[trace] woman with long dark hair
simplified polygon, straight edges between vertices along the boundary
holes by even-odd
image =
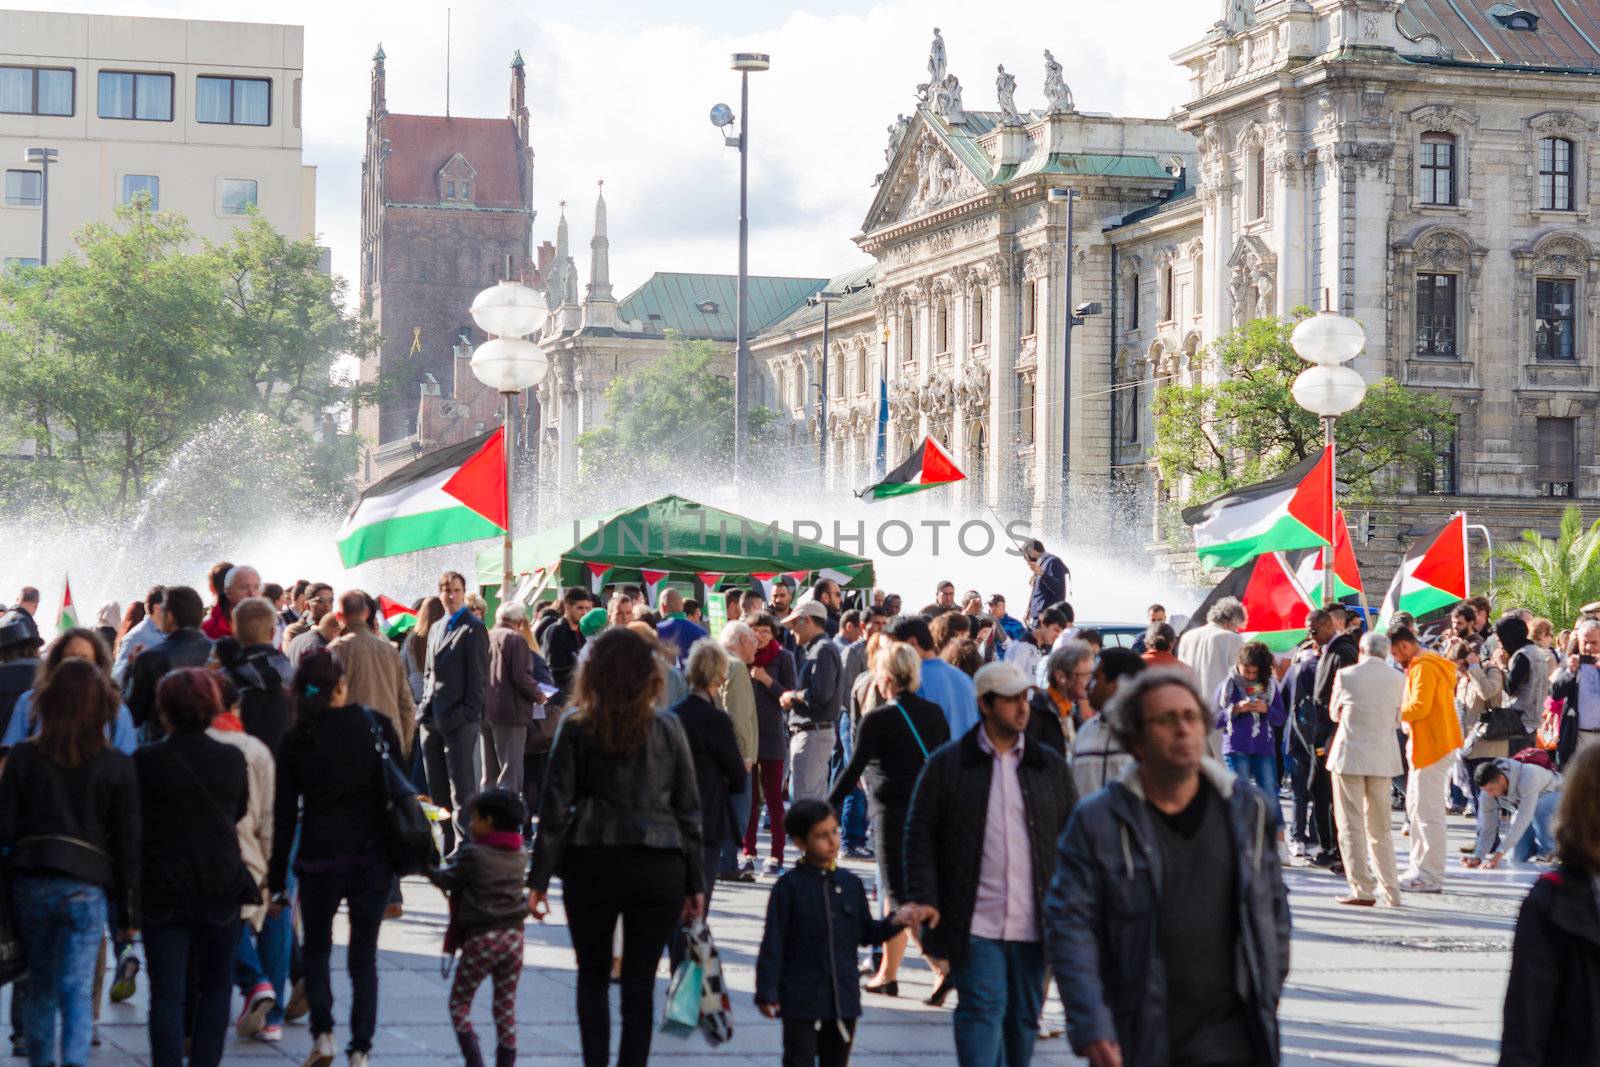
[[[13,906],[29,964],[29,991],[22,1008],[29,1066],[87,1065],[93,1030],[91,994],[96,957],[107,922],[108,895],[119,939],[131,939],[138,924],[141,832],[139,787],[133,761],[107,743],[106,732],[119,704],[116,691],[97,664],[77,658],[62,661],[35,693],[39,733],[12,748],[0,774],[0,846],[8,847]]]
[[[39,730],[40,722],[33,705],[33,697],[61,664],[71,659],[81,659],[93,663],[114,687],[111,671],[112,657],[109,648],[97,631],[76,626],[63,632],[51,644],[37,670],[33,688],[21,694],[14,705],[12,717],[0,742],[0,748],[12,746]],[[116,710],[108,727],[108,737],[113,747],[130,756],[137,746],[137,733],[129,710],[119,699]]]
[[[678,718],[655,710],[664,686],[664,670],[650,642],[622,626],[608,629],[589,644],[575,684],[573,706],[559,724],[543,793],[529,879],[529,911],[541,922],[549,914],[549,883],[559,866],[570,933],[577,961],[577,1010],[585,1067],[605,1067],[609,1061],[609,1000],[613,930],[622,917],[621,1030],[618,1067],[643,1067],[649,1057],[655,973],[663,950],[676,925],[704,912],[704,885],[700,800],[689,744]]]
[[[168,672],[157,685],[156,706],[166,736],[134,753],[141,795],[144,947],[150,978],[149,1037],[153,1067],[184,1067],[186,1029],[192,1030],[191,1066],[214,1067],[221,1062],[230,1006],[232,968],[239,941],[240,907],[259,894],[241,859],[236,826],[248,808],[249,790],[245,758],[239,750],[213,739],[206,732],[223,707],[216,677],[204,669],[189,667]],[[186,1027],[186,1006],[193,1004],[192,1027]]]
[[[377,1022],[378,990],[376,956],[379,931],[389,899],[392,869],[379,834],[387,794],[373,730],[378,729],[392,757],[400,752],[400,741],[387,717],[350,703],[342,665],[327,650],[315,650],[303,656],[292,683],[296,722],[278,752],[273,851],[268,873],[274,916],[288,906],[286,887],[291,847],[298,828],[300,841],[295,867],[304,932],[303,949],[305,991],[311,1007],[312,1051],[304,1067],[328,1067],[336,1056],[330,966],[333,921],[341,903],[348,904],[350,934],[347,962],[352,984],[349,1053],[350,1067],[366,1067]]]

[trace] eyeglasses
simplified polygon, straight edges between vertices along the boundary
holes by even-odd
[[[1199,725],[1204,722],[1205,716],[1203,712],[1196,708],[1191,708],[1181,711],[1169,711],[1146,717],[1146,723],[1165,728],[1172,728],[1181,722],[1186,725]]]

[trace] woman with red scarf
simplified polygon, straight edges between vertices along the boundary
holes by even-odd
[[[758,727],[758,756],[755,774],[768,811],[771,834],[771,851],[764,867],[764,874],[776,876],[782,872],[785,840],[782,829],[784,816],[783,789],[785,763],[789,746],[785,712],[778,702],[781,694],[796,687],[796,669],[793,657],[778,640],[778,625],[771,614],[763,613],[745,620],[756,635],[758,646],[749,671],[755,695]],[[739,871],[753,874],[761,805],[752,801],[743,844],[744,856]]]

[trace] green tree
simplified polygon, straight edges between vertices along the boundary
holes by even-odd
[[[367,352],[376,340],[371,327],[344,309],[345,283],[323,272],[314,241],[285,239],[258,215],[239,228],[227,244],[196,249],[194,235],[181,215],[150,212],[146,201],[119,207],[114,223],[90,223],[77,234],[78,254],[41,268],[11,271],[0,277],[0,491],[10,500],[40,503],[70,519],[127,517],[185,442],[220,420],[254,411],[276,421],[300,441],[334,496],[343,497],[356,468],[351,448],[330,447],[330,415],[355,398],[358,387],[337,369],[340,360]]]
[[[672,473],[703,469],[714,471],[731,469],[733,442],[733,384],[717,365],[727,357],[723,347],[711,340],[691,340],[669,334],[667,353],[627,375],[614,378],[606,388],[607,422],[578,436],[577,444],[581,451],[580,478],[617,484],[621,480],[657,479]],[[768,408],[752,408],[749,419],[752,440],[761,437],[774,416]]]
[[[1161,386],[1154,397],[1156,458],[1165,477],[1173,483],[1188,479],[1187,505],[1275,476],[1323,448],[1321,419],[1298,406],[1290,391],[1295,378],[1308,366],[1294,351],[1288,339],[1298,321],[1312,313],[1302,307],[1289,322],[1265,318],[1251,320],[1220,338],[1210,349],[1219,371],[1216,382],[1188,385],[1174,383]],[[1447,437],[1455,422],[1447,400],[1408,389],[1388,376],[1370,385],[1361,406],[1338,420],[1338,476],[1344,492],[1359,499],[1372,496],[1383,488],[1382,473],[1395,467],[1424,469],[1436,462],[1435,440]]]
[[[1498,548],[1494,556],[1503,565],[1494,582],[1493,594],[1498,604],[1526,609],[1553,622],[1559,629],[1579,617],[1581,605],[1600,599],[1600,519],[1585,529],[1579,507],[1570,505],[1563,513],[1557,538],[1549,539],[1532,530],[1524,530],[1520,540]]]

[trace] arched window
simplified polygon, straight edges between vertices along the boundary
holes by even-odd
[[[1540,140],[1539,178],[1540,184],[1540,206],[1542,210],[1573,211],[1573,143],[1565,138],[1551,137]]]
[[[1267,187],[1264,149],[1258,147],[1251,152],[1252,202],[1252,219],[1261,219],[1265,217],[1267,200],[1266,191]]]
[[[1420,146],[1419,171],[1420,202],[1432,205],[1453,205],[1457,203],[1458,176],[1457,171],[1457,140],[1452,134],[1439,132],[1427,132],[1422,135]]]
[[[1162,276],[1163,293],[1162,298],[1164,321],[1170,321],[1176,319],[1177,313],[1174,303],[1174,268],[1170,264],[1163,269]]]
[[[1127,284],[1128,326],[1132,330],[1140,327],[1140,303],[1139,299],[1140,287],[1140,282],[1138,274],[1134,274],[1129,277]]]

